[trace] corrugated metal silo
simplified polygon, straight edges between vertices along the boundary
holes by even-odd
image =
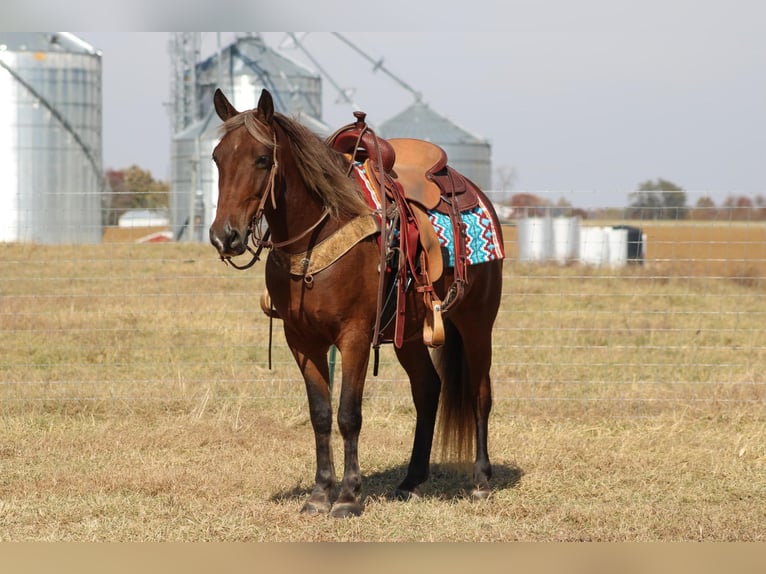
[[[198,86],[197,99],[199,103],[198,117],[202,117],[210,107],[215,89],[220,87],[237,110],[253,109],[256,105],[262,88],[266,88],[272,93],[277,111],[287,114],[305,114],[321,120],[321,77],[316,73],[266,45],[258,34],[239,38],[220,52],[221,67],[219,76],[219,53],[198,64],[196,73]]]
[[[171,223],[175,237],[188,239],[187,229],[189,218],[195,220],[193,240],[206,240],[207,230],[215,215],[215,205],[217,198],[217,173],[211,160],[212,151],[219,139],[218,128],[221,122],[213,110],[212,99],[216,88],[220,87],[235,107],[242,111],[255,108],[263,87],[272,93],[277,111],[297,118],[320,135],[327,136],[331,130],[321,122],[321,76],[265,45],[259,35],[243,37],[197,65],[196,71],[198,115],[201,119],[174,135],[171,146]]]
[[[101,53],[69,33],[0,33],[0,241],[47,243],[96,243],[102,240],[102,188],[103,180],[101,162],[102,132],[102,66]]]
[[[212,221],[211,211],[217,199],[217,175],[211,160],[212,152],[218,140],[218,127],[222,124],[211,107],[205,118],[193,124],[173,137],[171,148],[171,187],[170,204],[171,226],[174,237],[190,239],[187,234],[189,220],[194,221],[194,241],[204,241],[204,234]]]
[[[491,147],[488,141],[462,128],[434,111],[424,102],[416,102],[397,115],[379,125],[378,131],[384,138],[416,138],[430,141],[439,145],[447,152],[449,164],[471,180],[483,190],[491,190]]]

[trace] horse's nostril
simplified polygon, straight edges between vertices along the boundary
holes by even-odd
[[[232,248],[237,249],[241,244],[241,235],[239,231],[235,229],[229,229],[226,237],[228,245]]]
[[[218,251],[222,251],[223,243],[217,234],[211,226],[209,233],[209,239],[211,243]]]
[[[245,250],[245,244],[244,246],[245,237],[242,232],[228,223],[225,223],[221,226],[212,225],[209,231],[209,236],[211,244],[222,254],[238,254]]]

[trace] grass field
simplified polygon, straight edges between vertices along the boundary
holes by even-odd
[[[480,505],[466,500],[467,477],[438,461],[421,501],[406,504],[387,498],[405,472],[415,418],[407,386],[389,348],[383,348],[381,376],[368,379],[360,451],[367,510],[360,519],[341,521],[298,514],[313,480],[314,450],[304,390],[275,324],[274,369],[267,369],[268,320],[256,306],[263,282],[259,272],[235,272],[216,261],[212,248],[202,245],[0,246],[0,540],[227,541],[496,541],[527,540],[690,541],[766,541],[766,349],[763,227],[747,225],[744,237],[724,226],[720,229],[651,231],[648,265],[621,269],[521,265],[513,261],[513,230],[507,229],[509,258],[501,313],[496,326],[493,373],[496,402],[490,424],[490,451],[495,467],[494,498]],[[335,462],[343,460],[339,436]]]

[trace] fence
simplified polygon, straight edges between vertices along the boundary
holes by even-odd
[[[507,256],[502,307],[495,327],[493,381],[496,404],[560,414],[570,409],[593,409],[611,416],[645,416],[657,409],[766,402],[766,223],[753,220],[583,220],[580,227],[629,225],[641,229],[647,240],[642,264],[588,265],[576,260],[535,262],[519,261],[518,219],[503,226]],[[9,409],[51,404],[90,404],[101,408],[134,407],[145,401],[202,408],[212,401],[303,400],[303,383],[282,338],[279,321],[274,324],[273,369],[268,369],[269,322],[259,309],[263,264],[243,273],[224,266],[209,245],[171,242],[137,243],[135,239],[149,236],[158,230],[106,228],[103,243],[96,245],[0,244],[0,350],[0,408]],[[366,400],[410,405],[409,388],[389,346],[383,348],[380,375],[367,377]]]

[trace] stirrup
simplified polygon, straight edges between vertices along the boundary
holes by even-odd
[[[442,314],[442,303],[436,298],[431,301],[431,307],[427,307],[425,320],[423,327],[423,341],[426,346],[433,348],[437,348],[443,345],[445,340],[445,335]]]
[[[267,317],[275,319],[279,319],[281,318],[275,308],[273,308],[269,292],[264,286],[264,290],[260,298],[260,305],[261,309]]]

